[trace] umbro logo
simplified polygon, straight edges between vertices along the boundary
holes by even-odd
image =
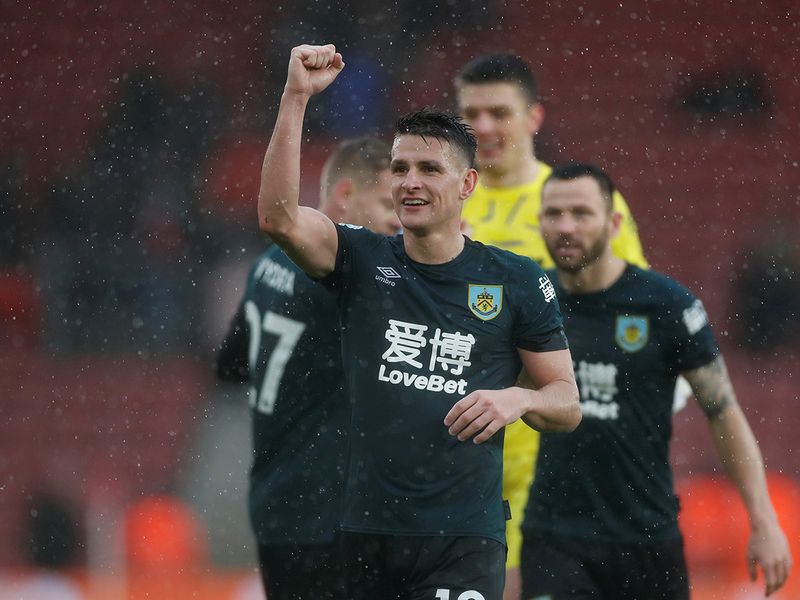
[[[400,279],[401,275],[397,271],[391,267],[378,266],[377,269],[381,275],[375,275],[375,280],[391,286],[396,286],[395,282],[391,279]]]
[[[379,272],[383,275],[388,278],[401,278],[401,275],[398,273],[391,267],[384,267],[378,266],[377,268]]]

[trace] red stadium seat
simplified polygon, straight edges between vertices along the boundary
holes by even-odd
[[[191,509],[178,499],[167,496],[156,496],[145,498],[131,506],[126,517],[125,528],[127,561],[131,571],[136,572],[157,570],[175,573],[185,573],[195,567],[205,564],[207,553],[207,539],[203,526]]]
[[[746,553],[750,530],[748,518],[744,506],[733,485],[725,479],[707,476],[699,476],[686,479],[677,485],[681,501],[680,526],[684,536],[687,561],[691,577],[705,584],[712,582],[731,584],[738,581],[743,586],[749,579],[746,560]],[[788,540],[795,560],[800,556],[800,482],[790,477],[775,473],[769,473],[767,478],[771,498],[780,522]],[[785,585],[784,592],[793,598],[792,591],[800,590],[800,577],[794,572]]]
[[[746,511],[735,489],[727,480],[708,476],[696,476],[685,480],[677,486],[681,504],[679,523],[685,542],[686,557],[690,573],[706,575],[746,568],[745,555],[749,528]]]

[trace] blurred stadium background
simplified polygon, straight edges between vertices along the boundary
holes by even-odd
[[[313,105],[305,151],[303,195],[313,205],[319,170],[329,148],[345,135],[384,131],[401,112],[427,105],[452,107],[451,76],[463,63],[484,50],[512,50],[527,58],[539,76],[548,117],[537,142],[539,157],[551,163],[576,158],[602,164],[618,182],[634,213],[650,263],[686,284],[703,299],[727,356],[735,384],[765,456],[772,492],[797,561],[800,556],[800,412],[798,377],[800,318],[800,7],[790,0],[700,2],[688,0],[561,2],[362,2],[148,1],[59,2],[0,0],[0,513],[0,598],[259,598],[244,500],[249,459],[249,425],[244,393],[213,381],[213,352],[236,306],[247,266],[263,245],[254,218],[259,169],[285,75],[289,49],[298,42],[335,42],[349,64],[339,82]],[[700,411],[691,406],[676,415],[673,456],[696,599],[759,598],[745,571],[746,516],[732,490],[723,481]],[[800,576],[795,572],[779,598],[800,598]]]

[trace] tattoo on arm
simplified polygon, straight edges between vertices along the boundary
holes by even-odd
[[[721,414],[728,406],[736,404],[736,396],[723,358],[719,355],[715,360],[699,368],[681,373],[690,384],[702,410],[709,419],[714,418]]]

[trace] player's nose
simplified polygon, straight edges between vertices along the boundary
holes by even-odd
[[[563,215],[555,220],[554,226],[555,230],[560,236],[565,237],[569,237],[575,231],[576,227],[575,220],[565,215]]]
[[[410,190],[419,189],[421,186],[421,180],[418,173],[416,169],[409,169],[404,178],[403,177],[402,187],[406,190]]]
[[[493,131],[493,121],[486,113],[480,113],[472,119],[468,121],[469,124],[478,135],[487,135]]]

